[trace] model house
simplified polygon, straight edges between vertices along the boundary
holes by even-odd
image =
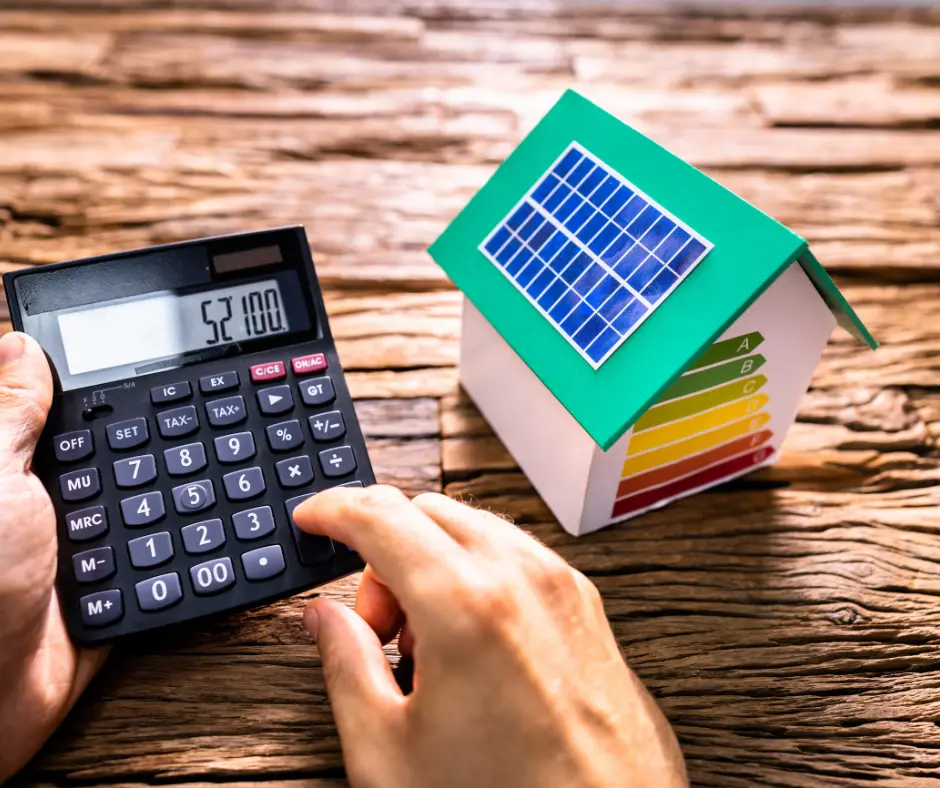
[[[430,252],[465,296],[460,367],[462,385],[567,531],[581,535],[707,488],[773,462],[830,335],[837,323],[874,349],[877,344],[800,237],[679,158],[570,90],[516,149],[432,246]]]

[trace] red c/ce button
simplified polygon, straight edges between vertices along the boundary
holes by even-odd
[[[286,375],[285,364],[281,361],[275,361],[255,365],[250,368],[250,373],[252,381],[256,383],[283,379]]]

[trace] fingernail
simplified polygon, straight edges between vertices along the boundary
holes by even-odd
[[[313,603],[311,603],[305,610],[303,618],[304,625],[310,637],[316,641],[318,636],[319,624],[318,614]]]
[[[14,332],[9,332],[0,339],[0,367],[14,362],[21,358],[25,351],[26,347],[25,339],[21,334]]]

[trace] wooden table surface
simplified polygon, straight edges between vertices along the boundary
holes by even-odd
[[[162,0],[5,0],[0,11],[0,259],[4,270],[179,239],[299,222],[307,226],[337,340],[380,478],[411,491],[440,490],[510,514],[597,582],[626,657],[656,695],[679,734],[696,786],[936,786],[940,781],[940,119],[940,13],[776,11],[771,16],[688,15],[571,2],[471,0],[203,0],[191,4]],[[479,415],[459,393],[456,368],[460,299],[424,249],[567,86],[576,87],[809,238],[884,347],[872,354],[840,331],[833,337],[777,467],[579,541],[565,535]],[[300,627],[301,598],[116,651],[70,719],[22,776],[22,783],[92,786],[122,783],[342,786],[341,758],[315,650]],[[329,596],[352,600],[355,578],[325,588]]]

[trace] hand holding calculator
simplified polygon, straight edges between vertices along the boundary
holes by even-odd
[[[292,523],[293,508],[316,492],[331,486],[375,483],[366,449],[332,339],[303,228],[290,228],[188,242],[11,273],[3,278],[14,327],[38,339],[51,363],[57,385],[53,405],[33,465],[51,496],[58,520],[59,555],[58,586],[69,633],[78,643],[94,644],[216,613],[245,608],[324,583],[363,567],[356,552],[325,537],[304,534]]]

